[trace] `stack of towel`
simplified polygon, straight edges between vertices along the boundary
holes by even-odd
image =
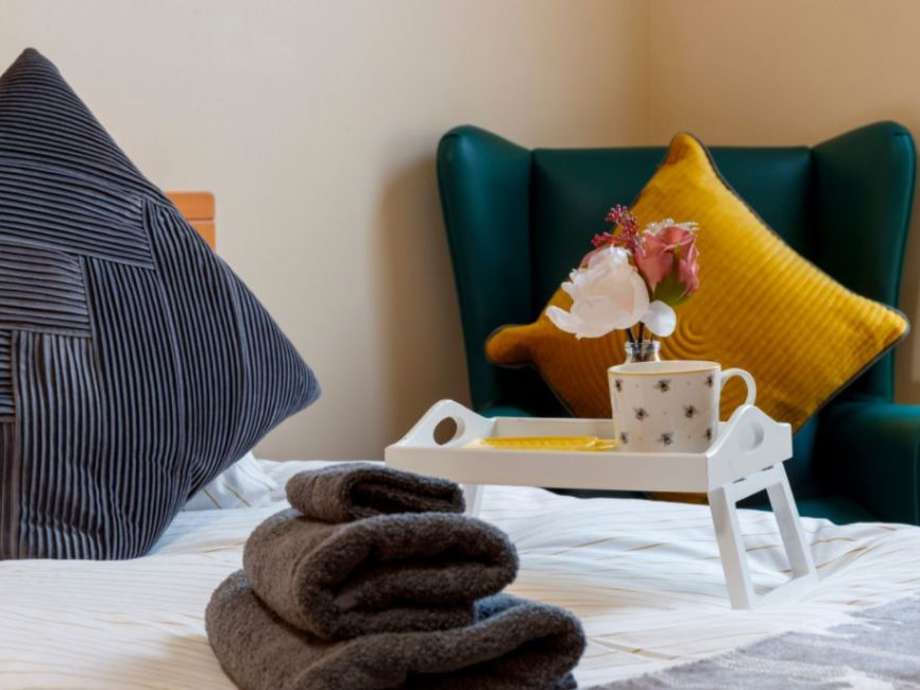
[[[242,690],[381,690],[386,689],[489,690],[565,690],[576,687],[571,672],[584,650],[584,635],[576,618],[562,609],[498,593],[517,575],[517,554],[504,533],[487,523],[463,515],[463,496],[457,484],[360,462],[297,474],[286,486],[292,508],[270,517],[253,532],[245,547],[242,570],[233,574],[215,590],[206,613],[209,640],[224,670]]]

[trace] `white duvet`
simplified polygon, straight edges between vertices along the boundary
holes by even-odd
[[[589,637],[589,646],[576,674],[582,688],[727,650],[780,631],[824,629],[844,619],[848,612],[920,591],[920,528],[879,524],[836,526],[822,519],[804,521],[823,582],[805,601],[752,611],[730,610],[707,507],[636,500],[578,500],[530,488],[488,487],[484,493],[482,517],[507,530],[520,551],[522,571],[511,592],[567,607],[580,617]],[[240,564],[242,545],[252,528],[284,505],[279,494],[277,502],[264,508],[181,512],[151,555],[129,562],[0,561],[0,688],[55,688],[207,690],[231,687],[207,644],[202,614],[214,587]],[[780,581],[786,566],[774,520],[769,513],[744,511],[741,518],[755,583],[766,588]],[[263,463],[282,486],[288,475],[317,463]]]

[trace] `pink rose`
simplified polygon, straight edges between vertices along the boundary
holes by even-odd
[[[635,258],[636,265],[654,294],[660,285],[662,294],[655,296],[669,303],[679,301],[697,290],[699,286],[699,254],[696,244],[696,226],[692,223],[676,223],[670,218],[658,223],[650,224],[643,233]]]
[[[700,284],[699,271],[699,251],[694,240],[689,245],[684,253],[678,260],[678,280],[685,288],[685,294],[690,295],[698,289]]]

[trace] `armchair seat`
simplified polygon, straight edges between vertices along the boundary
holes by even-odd
[[[532,322],[583,252],[593,234],[607,230],[603,220],[610,204],[635,199],[667,151],[662,147],[575,149],[527,149],[481,129],[464,125],[448,132],[440,142],[437,157],[438,182],[460,305],[472,402],[476,410],[489,415],[563,416],[567,413],[532,368],[502,369],[485,360],[484,344],[491,331],[504,324]],[[882,121],[838,136],[813,147],[714,147],[710,152],[727,183],[794,249],[851,290],[896,307],[915,182],[916,155],[912,135],[900,124]],[[794,457],[786,465],[803,513],[842,522],[876,519],[920,524],[920,482],[917,456],[920,445],[920,406],[895,405],[893,356],[890,352],[870,367],[798,431],[794,439]]]

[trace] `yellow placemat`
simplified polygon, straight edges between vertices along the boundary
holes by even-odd
[[[536,436],[534,437],[488,437],[474,441],[467,447],[476,448],[488,448],[504,450],[533,451],[593,452],[598,451],[607,451],[615,449],[619,443],[614,439],[592,436]]]

